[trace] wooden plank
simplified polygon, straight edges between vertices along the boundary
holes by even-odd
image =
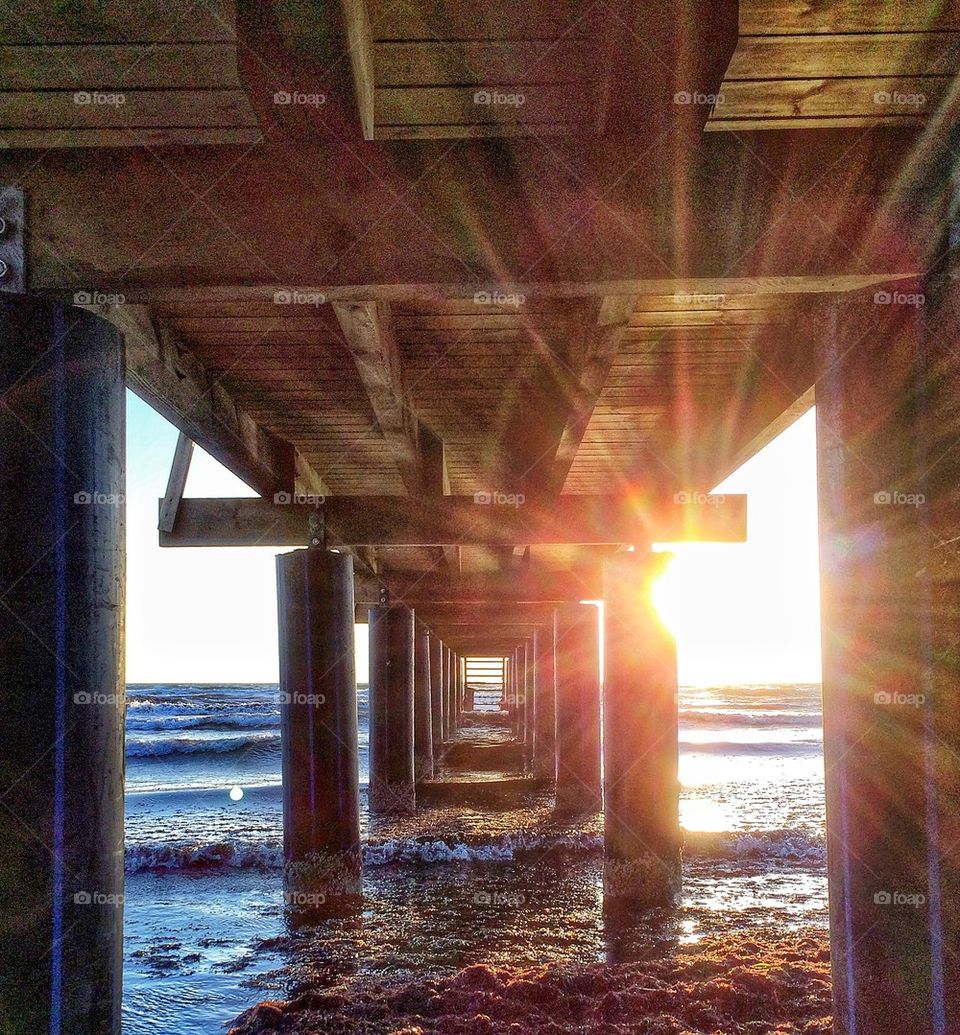
[[[333,308],[342,329],[348,350],[353,360],[383,435],[393,455],[402,479],[408,491],[416,493],[422,489],[423,469],[417,438],[418,420],[413,411],[404,381],[399,347],[393,333],[389,308],[385,303],[371,302],[342,303],[336,302]]]
[[[952,81],[945,77],[891,79],[880,77],[866,77],[858,79],[816,79],[749,82],[725,81],[710,118],[723,121],[754,119],[860,118],[881,123],[890,119],[923,118],[934,110]]]
[[[370,21],[374,40],[444,40],[551,39],[577,32],[577,26],[584,26],[585,6],[578,0],[533,0],[505,8],[500,0],[480,0],[467,4],[445,2],[441,0],[412,0],[406,3],[398,3],[394,0],[369,0]]]
[[[935,30],[960,30],[960,12],[953,3],[937,3],[926,0],[909,0],[893,3],[888,0],[840,0],[828,3],[810,3],[793,0],[739,0],[739,21],[741,35],[772,34],[895,32],[919,32]]]
[[[85,0],[75,3],[58,3],[51,0],[18,0],[0,10],[0,43],[10,45],[57,44],[61,43],[226,42],[236,40],[236,0],[205,0],[201,3],[171,3],[167,0]]]
[[[262,142],[263,136],[258,128],[240,128],[222,127],[217,128],[138,127],[134,128],[66,128],[35,130],[31,129],[0,129],[0,149],[63,148],[68,147],[93,148],[137,147],[173,145],[248,145]]]
[[[888,268],[871,273],[846,273],[830,272],[790,275],[730,277],[685,277],[542,281],[377,283],[353,284],[289,284],[288,290],[324,294],[328,301],[367,301],[374,299],[392,303],[412,300],[450,299],[473,295],[478,292],[517,294],[544,299],[584,298],[611,295],[656,295],[677,293],[712,294],[757,292],[766,295],[840,293],[917,278],[917,271]],[[120,286],[129,302],[188,305],[270,301],[277,290],[275,281],[258,283],[212,283],[201,286],[152,285],[147,286],[125,283]],[[110,290],[113,285],[104,282],[100,290]]]
[[[371,27],[368,15],[367,0],[341,0],[341,8],[346,28],[348,46],[356,97],[365,140],[371,140],[374,136],[374,59]]]
[[[585,123],[589,117],[591,91],[581,87],[574,89],[558,84],[533,84],[516,87],[499,84],[495,86],[471,87],[423,87],[377,88],[375,92],[375,119],[378,130],[382,126],[496,124],[532,124]]]
[[[579,83],[596,75],[593,49],[585,48],[581,40],[561,39],[533,41],[456,41],[385,42],[377,44],[375,50],[376,87],[456,85],[495,83],[521,84],[528,83]]]
[[[509,137],[535,135],[539,137],[552,136],[568,136],[580,131],[579,124],[518,123],[500,122],[487,124],[404,125],[392,126],[376,125],[375,130],[375,138],[384,140],[391,139],[444,139]]]
[[[741,36],[725,76],[729,80],[832,78],[874,76],[908,76],[953,75],[960,63],[960,32],[947,33],[857,34],[822,34],[802,36]]]
[[[845,116],[823,116],[760,118],[751,116],[745,117],[709,118],[704,128],[705,132],[790,130],[838,129],[842,130],[875,128],[908,129],[923,127],[927,122],[926,117],[911,115],[888,115],[882,118],[864,115]]]
[[[180,88],[192,90],[211,88],[240,87],[235,46],[231,44],[207,44],[156,43],[152,44],[30,46],[0,46],[0,91],[19,91],[67,89],[74,90],[113,90],[135,88]]]
[[[255,127],[257,119],[243,90],[128,90],[115,93],[84,90],[68,91],[0,92],[0,134],[6,136],[8,130],[27,129],[62,129],[94,127]]]
[[[649,503],[644,510],[618,497],[561,496],[542,507],[524,501],[513,504],[499,503],[482,493],[474,497],[447,497],[428,499],[411,496],[330,496],[320,508],[331,540],[347,545],[420,547],[438,545],[510,546],[521,544],[639,545],[659,541],[744,541],[746,533],[746,497],[732,495],[712,497],[700,494],[670,496]],[[298,546],[306,543],[306,507],[276,505],[269,499],[184,499],[175,532],[161,534],[161,546],[242,545]]]

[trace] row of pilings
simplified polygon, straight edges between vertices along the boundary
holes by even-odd
[[[504,652],[503,706],[529,782],[504,781],[510,793],[546,786],[554,787],[558,812],[589,815],[604,808],[607,894],[646,906],[672,901],[679,890],[680,864],[676,647],[654,612],[650,584],[657,567],[657,554],[622,553],[607,563],[604,618],[594,604],[571,602],[548,608],[546,620],[521,625],[529,634],[511,644],[480,633],[473,642]],[[277,557],[279,587],[285,848],[288,870],[297,894],[331,897],[358,890],[360,881],[357,697],[353,642],[353,558],[340,553],[308,548]],[[472,712],[462,655],[401,601],[369,610],[369,808],[375,814],[410,813],[444,783],[441,766],[447,750],[457,743],[462,718]],[[606,679],[601,693],[600,637],[605,645]]]

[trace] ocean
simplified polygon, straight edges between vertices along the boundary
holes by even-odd
[[[685,833],[683,898],[677,909],[623,918],[603,909],[601,883],[602,839],[599,819],[574,826],[557,825],[547,795],[533,794],[511,809],[439,806],[396,821],[369,817],[366,806],[368,771],[368,704],[365,686],[359,692],[361,803],[364,838],[364,903],[359,913],[329,917],[320,929],[292,926],[283,911],[278,687],[274,685],[129,685],[127,703],[124,1035],[204,1035],[226,1030],[241,1012],[263,999],[284,999],[310,989],[331,987],[350,977],[444,975],[473,964],[532,966],[555,962],[628,962],[658,954],[667,947],[730,932],[827,927],[820,688],[812,685],[687,688],[681,689],[681,818]]]

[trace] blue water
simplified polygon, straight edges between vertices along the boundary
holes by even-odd
[[[488,815],[468,809],[434,810],[385,835],[370,825],[365,806],[368,771],[368,716],[366,688],[358,696],[363,829],[366,839],[362,932],[342,927],[311,938],[294,937],[285,925],[280,870],[282,864],[278,687],[274,686],[133,686],[128,687],[126,803],[127,877],[125,923],[124,1032],[193,1035],[220,1031],[245,1008],[264,998],[283,997],[302,980],[321,983],[358,970],[435,969],[500,953],[505,960],[601,959],[608,945],[600,901],[599,826],[569,834],[570,857],[538,873],[536,891],[552,887],[549,905],[529,901],[524,922],[477,927],[476,908],[463,896],[464,881],[480,875],[494,887],[523,885],[519,856],[530,817],[549,812],[549,801],[533,800],[516,814]],[[688,938],[721,924],[758,922],[782,914],[783,922],[821,921],[826,909],[823,869],[823,772],[819,688],[814,686],[687,688],[681,692],[682,821],[687,831],[684,898],[678,921]]]

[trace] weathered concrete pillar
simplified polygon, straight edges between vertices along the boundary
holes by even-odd
[[[474,690],[469,684],[466,675],[466,657],[463,661],[464,683],[463,688],[463,711],[474,711]]]
[[[124,474],[124,347],[120,333],[100,318],[72,307],[3,295],[0,299],[0,642],[0,822],[2,902],[0,917],[0,999],[5,1026],[12,1032],[60,1035],[119,1035],[121,1027],[123,872],[125,493]]]
[[[538,636],[537,643],[535,714],[535,735],[533,749],[533,762],[534,772],[537,777],[554,781],[556,777],[556,675],[555,662],[556,628],[556,613],[554,612],[549,623]]]
[[[604,825],[604,891],[607,899],[625,899],[645,907],[673,902],[681,890],[681,840],[679,818],[679,776],[677,656],[674,639],[659,619],[652,598],[653,583],[667,560],[663,554],[622,553],[607,561],[604,572],[604,648],[605,668],[603,694]]]
[[[430,658],[430,635],[423,623],[416,621],[414,699],[414,755],[415,777],[417,782],[432,779],[434,768],[432,720],[432,700]]]
[[[556,657],[557,679],[557,774],[556,805],[560,811],[592,812],[601,808],[600,752],[599,618],[596,606],[573,603],[558,608],[558,632]]]
[[[277,556],[284,842],[287,902],[294,910],[321,905],[328,899],[361,894],[357,701],[354,644],[354,585],[352,556],[311,548]]]
[[[458,653],[454,653],[454,719],[456,728],[459,728],[462,711],[463,699],[463,671],[462,658]]]
[[[370,681],[370,809],[379,813],[413,812],[415,806],[414,735],[414,614],[409,607],[399,604],[369,609]]]
[[[520,662],[521,652],[519,647],[515,647],[511,657],[510,711],[511,727],[516,738],[520,740],[520,696],[521,666]]]
[[[907,1032],[931,1035],[960,1031],[960,727],[957,704],[960,687],[960,567],[956,545],[960,528],[958,430],[960,423],[960,367],[955,346],[960,328],[960,302],[952,285],[938,303],[934,291],[897,284],[902,300],[928,295],[924,312],[886,293],[877,305],[873,293],[851,295],[824,320],[817,399],[818,484],[820,513],[824,741],[827,805],[827,843],[835,1029],[843,1035]]]
[[[435,765],[441,754],[444,736],[443,727],[443,646],[438,636],[430,632],[429,639],[430,661],[431,710],[431,725],[433,754]]]

